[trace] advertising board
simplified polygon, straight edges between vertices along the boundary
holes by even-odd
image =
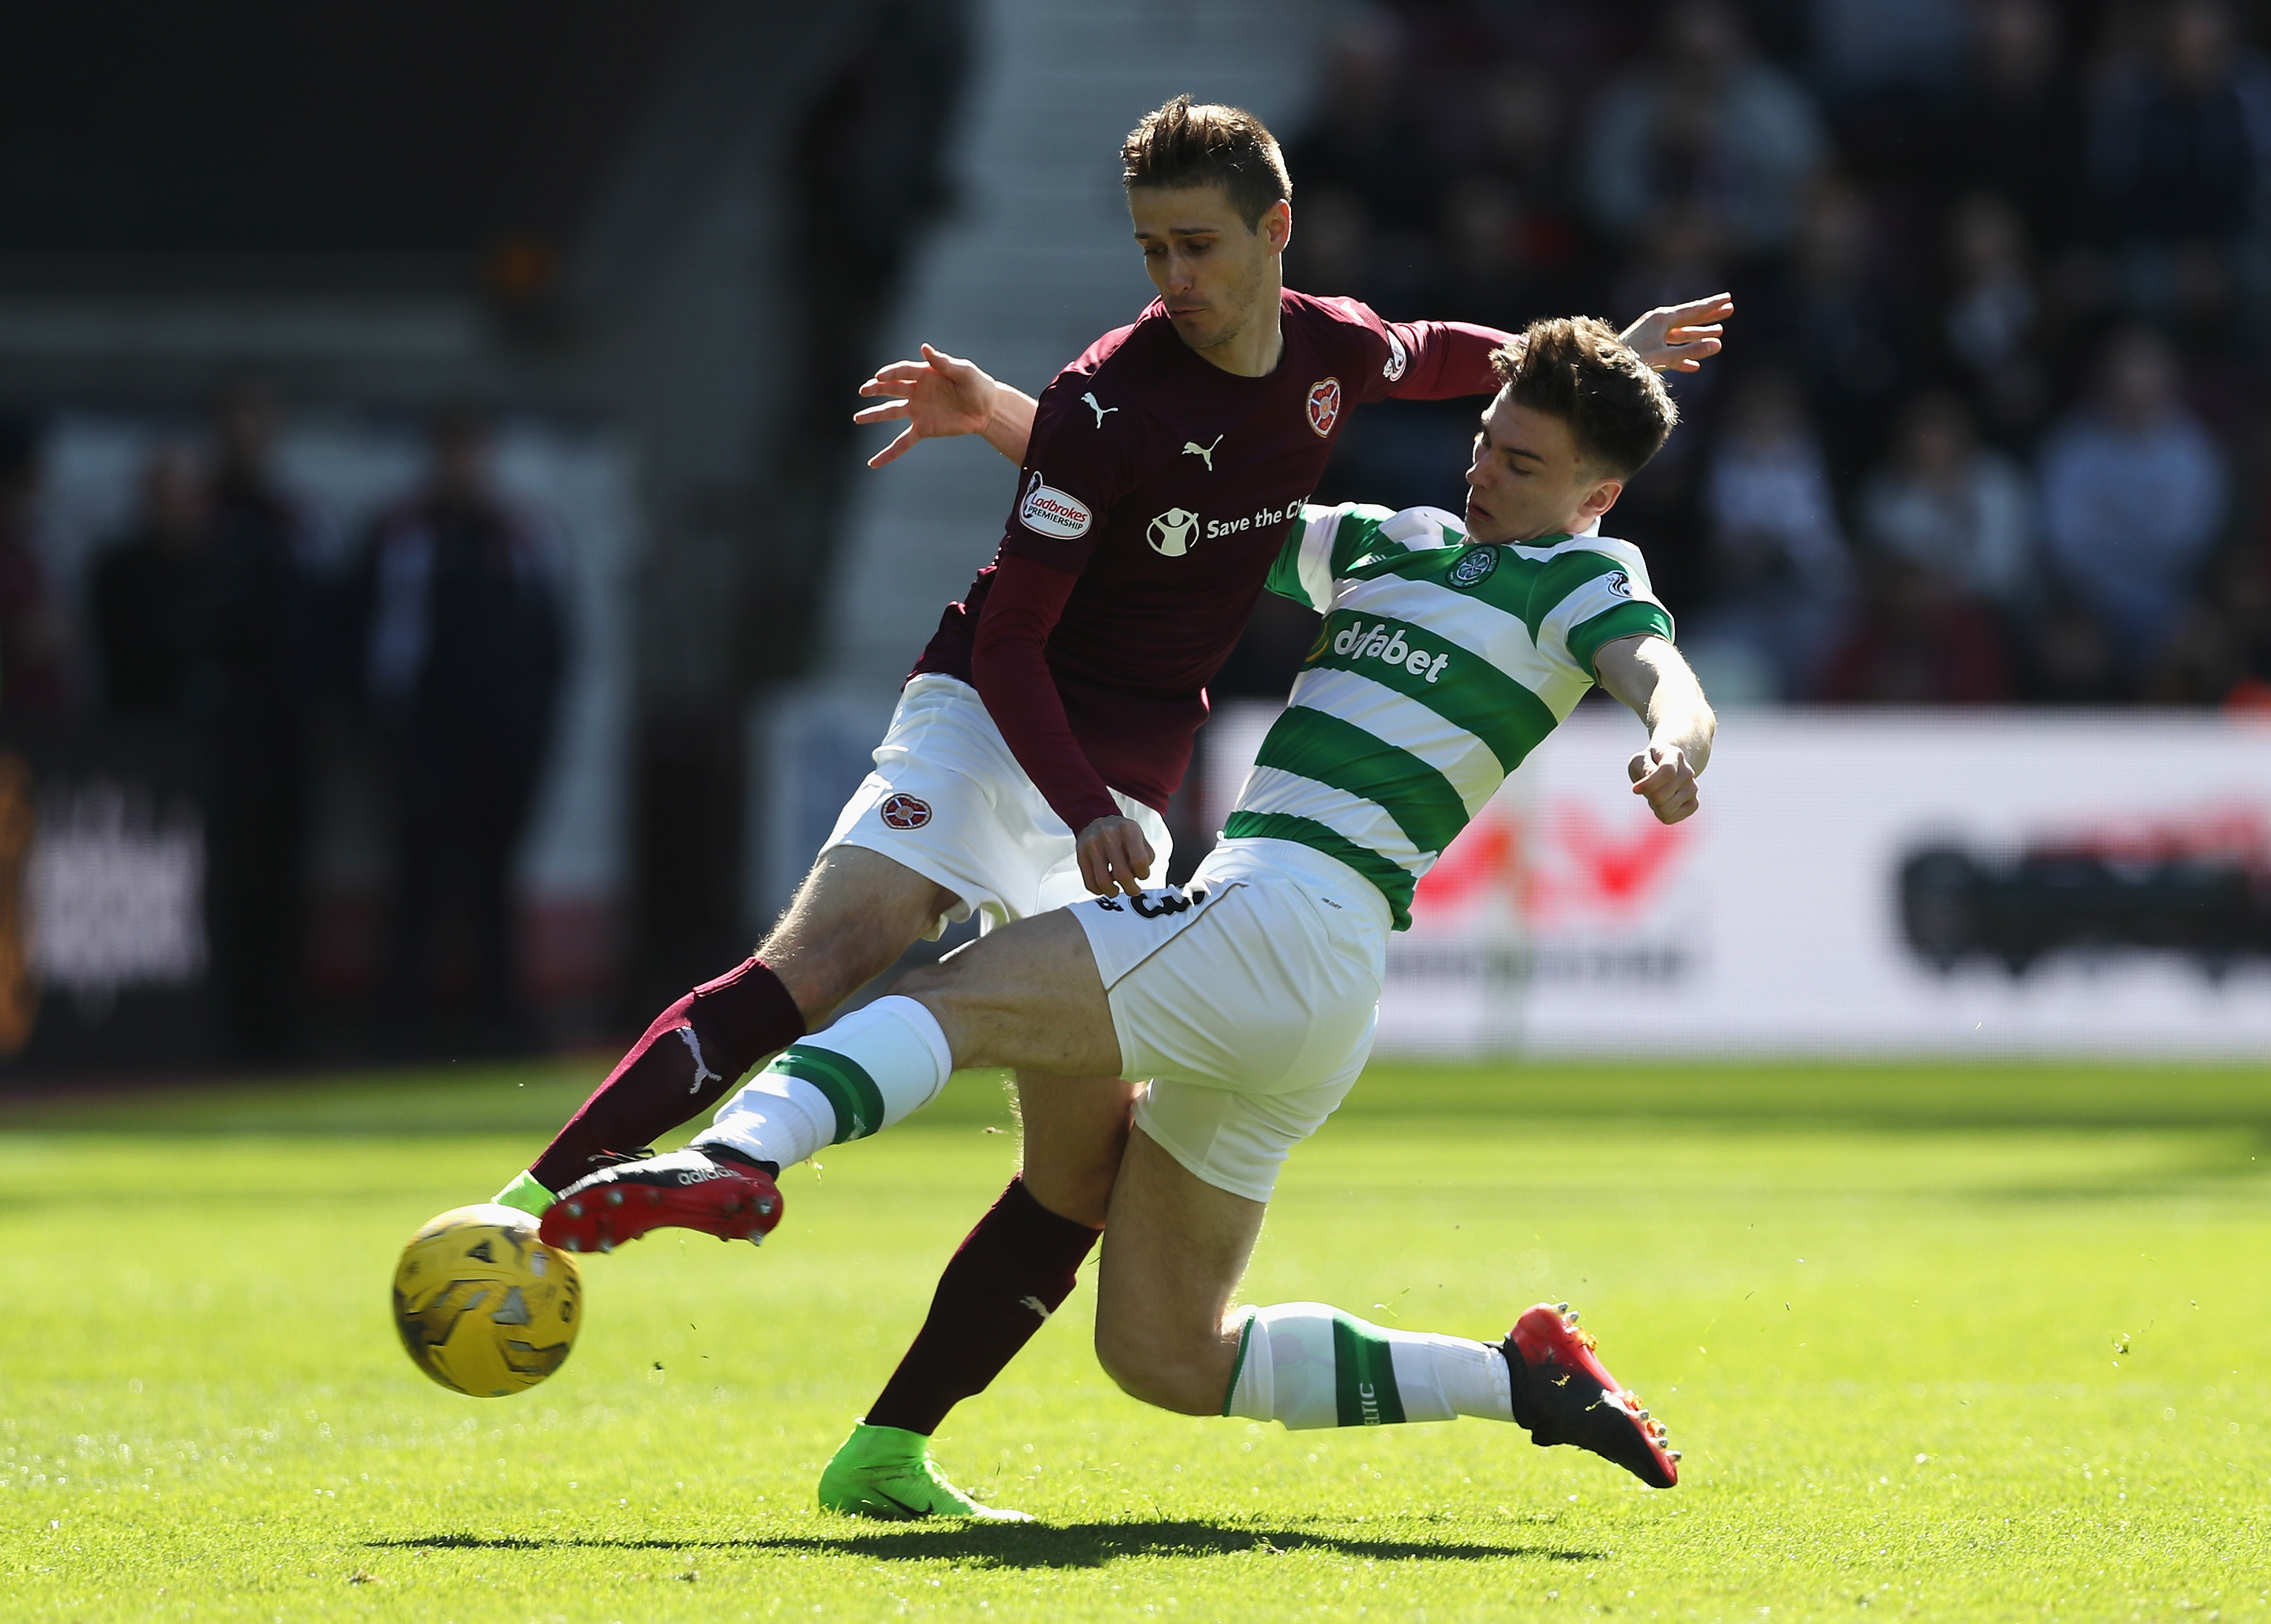
[[[1634,718],[1603,702],[1586,705],[1547,741],[1453,846],[1418,889],[1412,929],[1393,939],[1378,1047],[1382,1054],[1595,1053],[1991,1054],[2104,1052],[2245,1056],[2271,1053],[2271,727],[2240,719],[2171,712],[1737,711],[1725,718],[1696,817],[1666,829],[1629,793],[1624,764],[1644,738]],[[1211,827],[1233,799],[1275,705],[1228,705],[1208,727],[1206,771]]]
[[[214,1055],[205,764],[181,736],[157,730],[70,728],[13,722],[0,729],[0,1084],[26,1072],[205,1063]]]

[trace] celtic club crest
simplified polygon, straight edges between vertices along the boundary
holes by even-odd
[[[1337,377],[1328,377],[1313,384],[1307,396],[1306,411],[1307,424],[1320,437],[1329,437],[1340,414],[1343,399],[1342,387]]]
[[[1494,547],[1468,547],[1453,563],[1447,575],[1448,585],[1459,588],[1471,588],[1487,580],[1493,574],[1499,561],[1498,551]]]
[[[919,798],[902,793],[895,793],[887,798],[879,809],[880,819],[889,828],[899,831],[910,831],[922,828],[932,820],[933,811],[927,803]]]

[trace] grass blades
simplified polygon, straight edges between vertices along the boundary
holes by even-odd
[[[1151,1412],[1113,1390],[1090,1356],[1085,1286],[992,1391],[949,1419],[937,1454],[964,1487],[1047,1519],[1036,1528],[866,1525],[813,1508],[816,1472],[918,1324],[940,1263],[1013,1167],[1014,1128],[992,1079],[965,1076],[917,1121],[786,1175],[786,1221],[763,1251],[667,1234],[584,1263],[588,1323],[562,1374],[520,1398],[471,1401],[428,1384],[403,1357],[387,1318],[393,1255],[421,1220],[501,1186],[589,1084],[590,1068],[491,1069],[15,1101],[0,1109],[0,1615],[11,1620],[965,1618],[1624,1617],[1674,1619],[2271,1617],[2271,1393],[2262,1350],[2271,1317],[2271,1076],[2240,1069],[1998,1067],[1381,1067],[1288,1171],[1246,1292],[1249,1301],[1322,1299],[1384,1323],[1494,1337],[1529,1301],[1568,1298],[1686,1452],[1681,1488],[1655,1494],[1598,1462],[1485,1423],[1307,1433]]]

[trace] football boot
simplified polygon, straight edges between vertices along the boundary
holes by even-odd
[[[1597,1356],[1594,1336],[1580,1328],[1567,1304],[1540,1304],[1523,1312],[1499,1348],[1510,1367],[1514,1416],[1541,1448],[1566,1444],[1585,1449],[1627,1470],[1653,1488],[1670,1488],[1677,1484],[1679,1453],[1669,1448],[1665,1429],[1608,1371]]]
[[[782,1199],[771,1173],[758,1163],[731,1155],[691,1148],[607,1166],[569,1186],[543,1214],[539,1233],[547,1243],[570,1252],[605,1252],[661,1226],[686,1227],[727,1240],[761,1241],[781,1220]]]
[[[1032,1522],[1029,1514],[982,1504],[952,1485],[930,1456],[927,1436],[902,1429],[859,1423],[824,1469],[818,1487],[818,1502],[824,1509],[891,1522],[939,1517],[1006,1523]]]
[[[556,1198],[552,1192],[541,1185],[532,1173],[525,1170],[492,1198],[493,1203],[511,1207],[540,1219],[544,1211]]]
[[[558,1197],[537,1180],[532,1171],[525,1170],[491,1200],[495,1203],[512,1207],[539,1219]],[[628,1160],[651,1158],[657,1153],[652,1146],[626,1152],[602,1151],[590,1158],[593,1167],[612,1166]]]

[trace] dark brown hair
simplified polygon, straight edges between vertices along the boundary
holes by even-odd
[[[1277,141],[1257,116],[1241,108],[1195,102],[1183,93],[1143,117],[1122,143],[1123,186],[1180,189],[1219,185],[1251,232],[1273,203],[1290,200],[1292,187]]]
[[[1506,391],[1517,403],[1567,422],[1582,460],[1621,480],[1637,473],[1659,451],[1679,418],[1677,406],[1661,380],[1605,321],[1595,317],[1560,317],[1534,321],[1516,339],[1494,353],[1492,361]]]

